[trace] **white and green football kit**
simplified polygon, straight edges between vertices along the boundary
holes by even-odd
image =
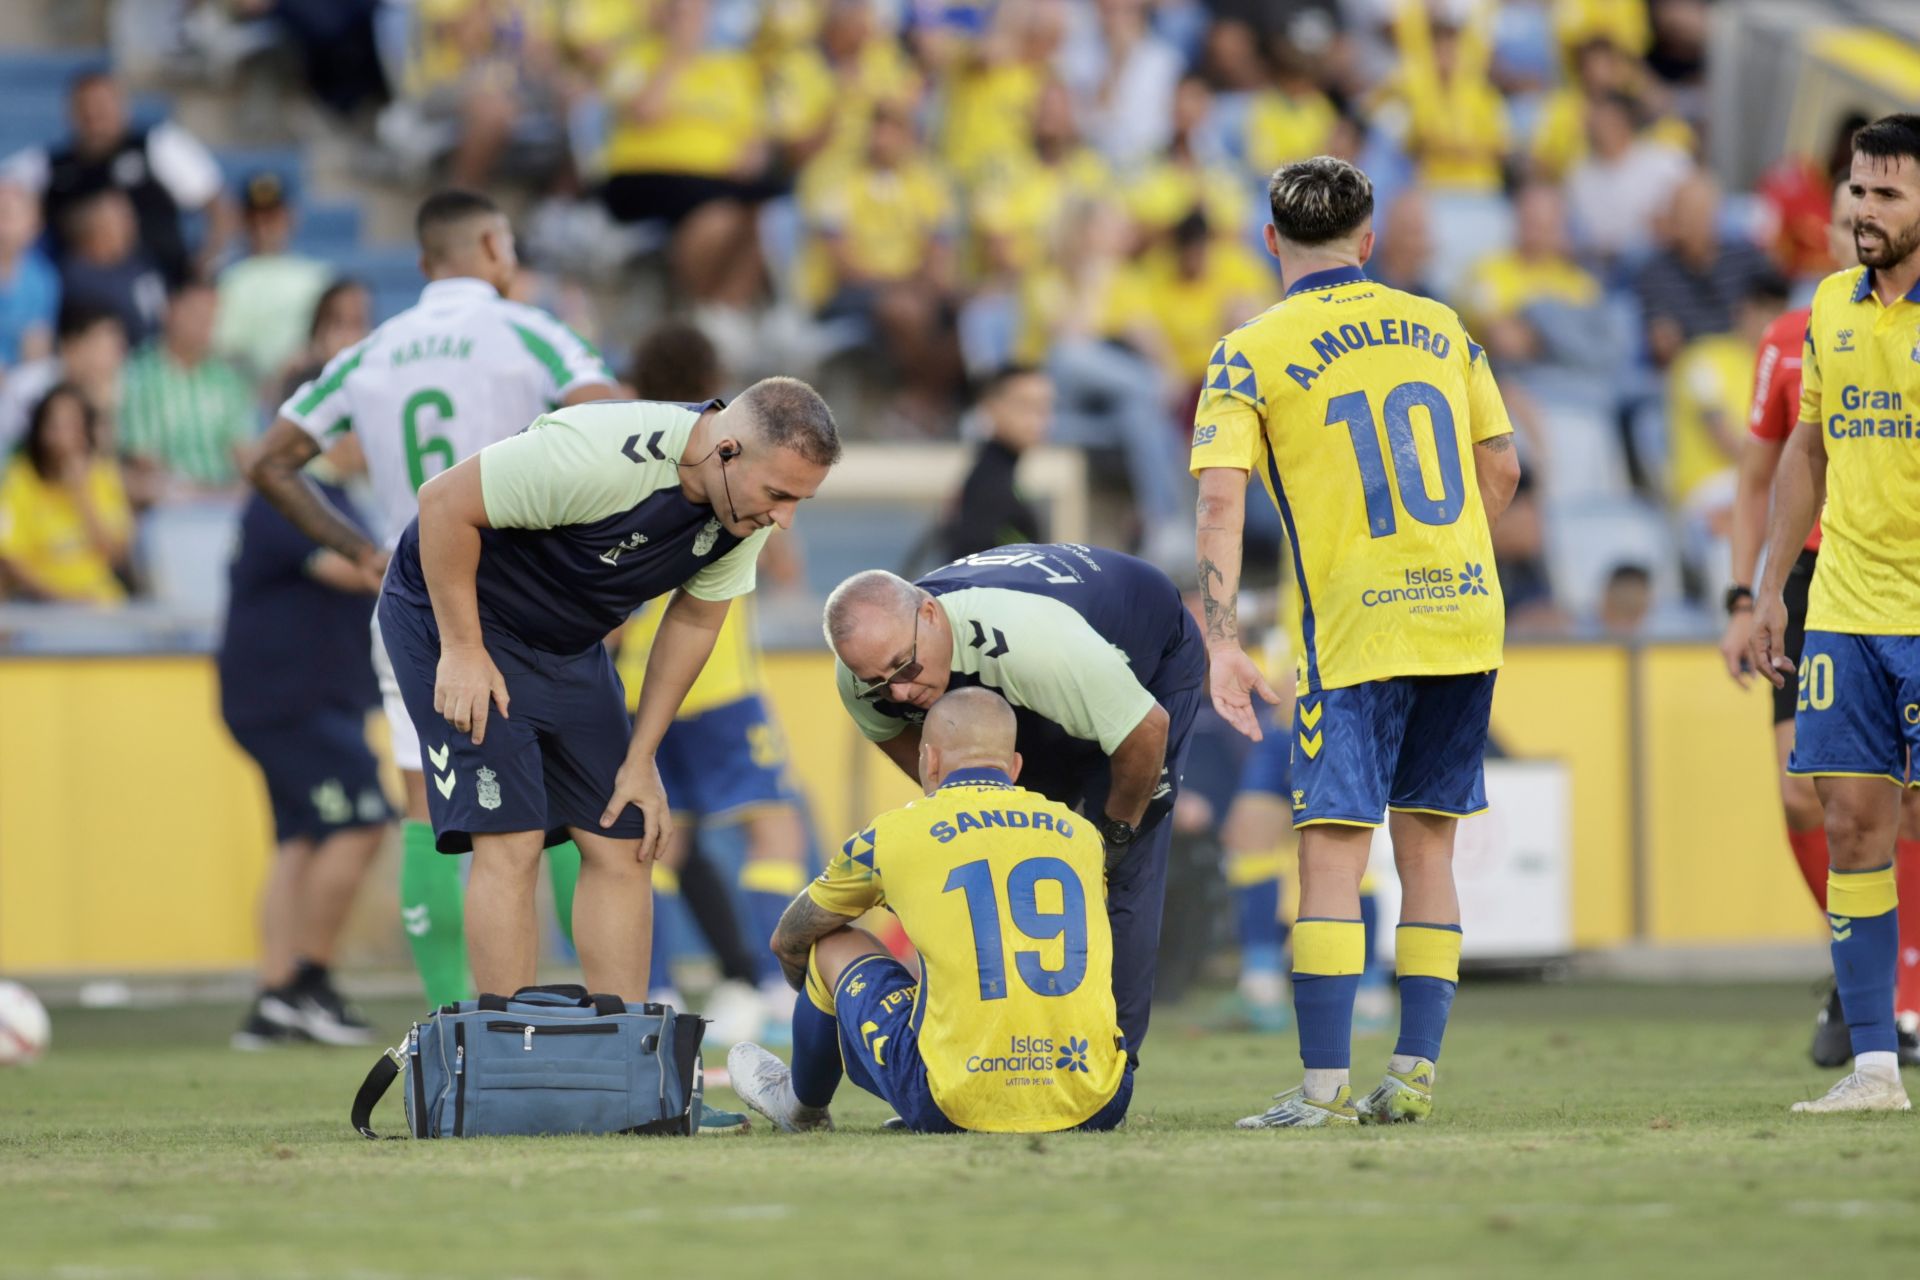
[[[361,443],[377,506],[377,536],[391,549],[417,513],[417,491],[427,480],[498,441],[514,436],[580,388],[603,383],[611,394],[614,380],[595,350],[543,310],[505,300],[489,283],[471,277],[430,282],[416,305],[385,323],[366,339],[342,352],[286,402],[280,413],[324,445],[351,431]],[[469,995],[459,867],[436,853],[430,825],[410,820],[403,825],[400,897],[402,920],[431,1007]],[[398,767],[423,772],[420,740],[395,678],[375,613],[371,651]],[[557,849],[550,860],[559,921],[567,929],[579,853]]]
[[[361,342],[344,350],[288,399],[279,412],[325,447],[350,430],[362,446],[374,497],[379,537],[390,550],[418,511],[417,492],[427,480],[495,442],[517,434],[579,387],[615,382],[597,351],[547,312],[502,298],[490,284],[471,277],[428,283],[416,305],[383,324]],[[416,772],[423,768],[418,739],[398,692],[376,625],[373,652],[398,767]]]

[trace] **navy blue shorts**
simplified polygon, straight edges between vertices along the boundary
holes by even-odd
[[[1291,793],[1290,775],[1291,771],[1292,739],[1283,727],[1270,723],[1269,718],[1261,717],[1262,739],[1253,745],[1243,765],[1237,791],[1270,795],[1284,799],[1289,798]]]
[[[278,843],[296,839],[321,840],[343,829],[386,823],[394,813],[379,778],[377,761],[366,741],[366,713],[346,708],[327,709],[295,722],[267,725],[229,726],[230,734],[264,773]]]
[[[1863,635],[1807,630],[1798,670],[1794,745],[1787,772],[1803,776],[1883,776],[1900,785],[1911,782],[1910,753],[1920,749],[1920,637]]]
[[[509,719],[490,711],[483,744],[476,746],[433,709],[433,694],[440,644],[431,611],[382,594],[378,608],[380,629],[403,701],[420,738],[431,820],[440,853],[469,852],[474,834],[544,831],[548,847],[566,840],[568,827],[617,838],[637,838],[643,831],[641,812],[630,805],[609,829],[598,824],[629,745],[631,730],[622,686],[609,653],[599,644],[577,655],[549,655],[492,632],[484,634],[486,649],[506,682],[510,700]]]
[[[757,807],[793,803],[795,793],[787,778],[787,747],[758,693],[673,722],[662,740],[656,759],[674,813],[687,813],[709,822],[725,822]]]
[[[1461,675],[1400,677],[1302,695],[1296,704],[1290,744],[1293,819],[1296,827],[1318,823],[1378,826],[1389,809],[1462,817],[1485,810],[1484,761],[1495,676],[1494,672]]]
[[[917,978],[899,960],[875,953],[855,961],[840,974],[834,995],[842,1056],[848,1080],[891,1105],[913,1133],[954,1133],[964,1131],[942,1112],[931,1093],[918,1040],[920,1025]],[[1133,1092],[1134,1074],[1129,1066],[1112,1101],[1076,1128],[1093,1132],[1113,1129],[1124,1119]],[[883,1054],[871,1053],[859,1029],[871,1025],[871,1043],[885,1043]],[[856,974],[862,979],[856,991],[850,982]]]

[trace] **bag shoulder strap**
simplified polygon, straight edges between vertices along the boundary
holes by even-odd
[[[350,1120],[356,1131],[369,1140],[384,1140],[371,1127],[371,1116],[374,1108],[384,1096],[403,1068],[394,1050],[382,1054],[370,1070],[357,1092],[352,1105]],[[385,1140],[400,1140],[397,1135],[387,1135]]]

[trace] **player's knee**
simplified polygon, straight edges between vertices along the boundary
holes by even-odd
[[[1892,848],[1894,824],[1874,806],[1851,796],[1828,796],[1824,806],[1825,824],[1832,866],[1842,870],[1860,870],[1884,864]]]
[[[1262,853],[1275,848],[1286,842],[1290,829],[1289,812],[1284,802],[1277,798],[1254,793],[1244,793],[1231,804],[1222,832],[1222,842],[1230,853]]]
[[[655,879],[654,864],[639,860],[640,840],[601,840],[592,842],[578,841],[581,851],[583,872],[590,871],[598,881],[605,883],[612,880],[645,882],[651,884]],[[675,869],[669,865],[666,870],[672,873]]]
[[[1450,866],[1453,859],[1453,848],[1450,841],[1445,843],[1395,844],[1394,859],[1396,868],[1403,878],[1410,874]]]
[[[816,941],[813,951],[813,960],[822,980],[830,992],[836,987],[840,977],[848,967],[867,956],[875,954],[889,954],[883,944],[869,931],[848,925]]]
[[[1780,792],[1783,809],[1788,828],[1796,832],[1817,829],[1823,825],[1825,817],[1817,790],[1810,779],[1782,774]]]
[[[1898,839],[1902,841],[1920,841],[1920,788],[1908,788],[1903,794],[1900,813]]]
[[[767,812],[753,819],[749,826],[749,857],[756,861],[773,861],[797,864],[804,861],[806,845],[805,832],[798,813],[792,809],[783,808]]]
[[[472,870],[475,875],[521,880],[531,883],[538,874],[542,850],[539,832],[506,835],[476,835],[473,841]]]

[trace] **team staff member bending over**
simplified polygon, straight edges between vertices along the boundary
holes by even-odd
[[[616,381],[593,348],[547,312],[506,299],[519,265],[507,215],[485,196],[455,190],[438,192],[422,202],[416,218],[421,270],[428,281],[417,303],[332,359],[320,374],[289,397],[265,435],[249,477],[259,489],[303,534],[358,564],[377,592],[388,554],[418,511],[417,493],[427,481],[491,444],[519,434],[534,418],[553,409],[616,397]],[[459,861],[438,855],[429,823],[428,789],[445,781],[442,769],[430,776],[376,625],[370,647],[407,803],[400,870],[400,917],[431,1008],[469,995]],[[377,537],[370,538],[302,474],[300,468],[335,440],[348,434],[360,443],[377,509]],[[553,851],[551,865],[556,901],[572,899],[580,854],[569,845]]]
[[[534,981],[537,945],[533,884],[543,843],[569,830],[583,852],[582,882],[574,903],[574,939],[589,987],[639,1001],[646,994],[651,923],[650,868],[672,825],[653,755],[710,651],[731,599],[754,589],[757,554],[774,526],[789,527],[799,502],[813,495],[841,451],[832,414],[814,390],[798,380],[772,377],[749,388],[732,404],[610,403],[576,407],[541,417],[522,435],[491,445],[421,490],[421,515],[398,541],[379,606],[380,626],[406,706],[437,775],[428,799],[439,851],[475,853],[465,906],[474,979],[483,991],[508,993]],[[673,591],[646,671],[630,739],[623,690],[602,640],[642,603]]]
[[[918,736],[918,770],[927,797],[882,815],[845,845],[823,874],[787,908],[772,945],[791,983],[803,991],[794,1008],[792,1069],[756,1044],[735,1045],[727,1060],[735,1092],[785,1132],[832,1127],[828,1107],[843,1074],[893,1106],[914,1132],[1047,1132],[1073,1128],[1109,1130],[1123,1121],[1133,1088],[1112,991],[1113,942],[1101,905],[1104,875],[1104,845],[1085,818],[1017,783],[1023,759],[1014,749],[1017,718],[992,690],[963,687],[934,703]],[[852,921],[883,903],[894,911],[921,956],[919,979]]]
[[[1137,1062],[1149,1019],[1175,800],[1195,715],[1205,694],[1206,658],[1200,631],[1168,577],[1145,562],[1113,551],[1070,544],[1017,544],[963,558],[912,583],[880,570],[857,574],[837,587],[826,604],[825,630],[836,655],[840,697],[862,732],[910,776],[917,776],[922,722],[930,706],[952,687],[983,686],[999,692],[1014,709],[1029,788],[1081,812],[1107,843],[1107,913],[1114,940],[1114,992],[1129,1054]]]

